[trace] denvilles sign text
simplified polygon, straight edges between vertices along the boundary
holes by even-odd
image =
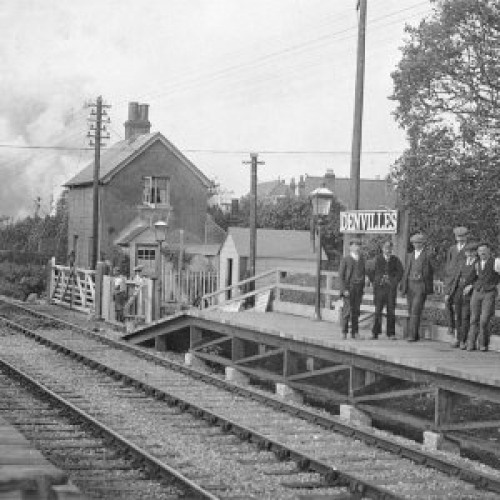
[[[397,210],[369,210],[363,211],[348,211],[340,213],[340,232],[347,233],[389,233],[396,234],[398,227],[398,214]]]

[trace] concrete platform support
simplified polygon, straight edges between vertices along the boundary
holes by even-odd
[[[189,352],[185,354],[185,359],[184,361],[185,365],[191,367],[195,369],[201,369],[205,368],[205,364],[202,360],[192,353],[190,352]]]
[[[443,451],[455,454],[460,454],[460,445],[448,439],[442,434],[430,431],[424,431],[423,438],[424,438],[423,445],[423,449],[430,451]]]
[[[277,396],[285,401],[290,402],[301,404],[303,403],[303,396],[300,392],[293,389],[287,385],[280,383],[276,383],[276,392]]]
[[[228,381],[236,383],[240,385],[248,385],[250,381],[249,377],[240,371],[235,368],[231,367],[226,367],[225,370],[225,377],[226,381]]]
[[[351,424],[363,426],[372,426],[372,420],[370,416],[355,407],[351,405],[340,405],[340,418]]]

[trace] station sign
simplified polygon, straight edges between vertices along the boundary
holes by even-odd
[[[340,212],[340,233],[357,233],[380,234],[397,234],[398,230],[398,210],[357,210],[351,211]]]

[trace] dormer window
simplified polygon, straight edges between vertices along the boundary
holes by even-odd
[[[143,204],[150,206],[162,205],[167,207],[169,204],[169,179],[166,177],[145,177],[143,180]]]

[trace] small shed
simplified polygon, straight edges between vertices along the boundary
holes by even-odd
[[[262,229],[257,229],[256,256],[256,275],[277,268],[287,269],[294,272],[315,274],[316,270],[316,258],[309,231]],[[250,235],[250,228],[230,227],[226,238],[220,250],[219,264],[220,276],[220,289],[235,284],[244,279],[249,267]],[[322,250],[322,259],[327,257]]]

